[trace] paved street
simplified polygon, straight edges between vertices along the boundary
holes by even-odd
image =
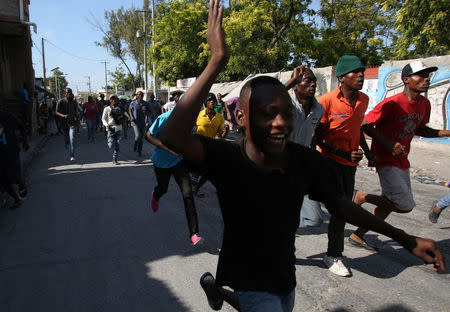
[[[154,172],[147,159],[153,148],[145,142],[143,157],[139,159],[132,150],[133,134],[129,130],[129,140],[122,140],[119,166],[113,166],[111,154],[102,135],[97,134],[96,143],[87,143],[86,130],[77,137],[76,161],[70,164],[68,151],[64,149],[62,136],[50,138],[28,169],[29,195],[22,207],[13,212],[4,210],[0,214],[0,311],[75,311],[106,311],[110,312],[137,311],[211,311],[199,283],[200,275],[206,271],[215,272],[221,239],[222,223],[214,188],[209,183],[204,186],[207,196],[196,200],[201,235],[205,237],[205,244],[193,248],[189,243],[187,225],[180,192],[172,178],[169,192],[161,199],[159,211],[155,214],[150,209],[151,192],[155,182]],[[381,235],[369,233],[367,239],[382,246],[377,254],[349,247],[345,249],[346,262],[351,266],[353,277],[343,278],[330,274],[321,261],[327,242],[326,230],[328,222],[328,218],[320,229],[298,230],[296,243],[297,270],[296,311],[450,311],[450,280],[447,272],[436,274],[393,241]],[[435,239],[446,256],[450,260],[450,211],[445,211],[435,226],[428,221],[427,213],[432,201],[450,193],[450,189],[437,185],[420,183],[413,178],[412,182],[417,206],[411,214],[389,216],[388,221],[410,233]],[[380,193],[377,174],[363,165],[357,172],[357,188],[369,192]],[[434,153],[429,147],[423,149],[434,158],[423,162],[448,169],[449,146]],[[230,306],[224,304],[223,311],[233,311]],[[347,226],[347,237],[353,227]],[[446,173],[437,169],[435,174]],[[442,179],[450,177],[437,175]]]

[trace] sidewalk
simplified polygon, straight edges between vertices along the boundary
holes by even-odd
[[[43,145],[44,146],[48,139],[48,135],[37,135],[30,137],[28,142],[30,146],[29,150],[25,152],[22,149],[20,153],[21,167],[26,181],[27,179],[28,171],[33,160],[39,153]],[[7,208],[12,202],[12,200],[8,194],[0,191],[0,209]]]

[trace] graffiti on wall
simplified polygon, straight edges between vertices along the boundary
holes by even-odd
[[[450,116],[450,99],[449,95],[450,87],[450,66],[438,66],[438,70],[430,75],[431,81],[429,91],[423,95],[427,97],[431,104],[431,112],[429,125],[434,128],[439,129],[450,129],[448,117]],[[376,93],[376,101],[379,102],[386,98],[403,91],[403,84],[401,78],[401,68],[395,68],[388,66],[381,66],[379,70],[378,85],[378,89]]]

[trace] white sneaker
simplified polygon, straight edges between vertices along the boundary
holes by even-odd
[[[325,255],[323,259],[323,261],[330,271],[338,276],[347,277],[351,275],[350,271],[347,268],[342,261],[342,257],[333,257]]]
[[[75,159],[76,158],[72,157],[71,156],[70,161],[75,161]]]

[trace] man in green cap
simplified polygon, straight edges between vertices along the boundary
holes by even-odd
[[[359,148],[361,139],[363,148],[367,151],[364,136],[360,135],[363,118],[369,102],[369,96],[359,91],[363,88],[365,67],[357,56],[344,55],[338,61],[336,68],[336,75],[340,84],[338,88],[324,95],[318,101],[324,106],[324,113],[316,132],[320,152],[329,159],[338,174],[339,182],[344,198],[348,200],[353,200],[356,167],[363,156],[363,151]],[[323,260],[331,272],[340,276],[350,276],[351,274],[342,261],[342,254],[344,247],[344,235],[345,221],[334,215],[331,215],[328,230],[328,248]]]

